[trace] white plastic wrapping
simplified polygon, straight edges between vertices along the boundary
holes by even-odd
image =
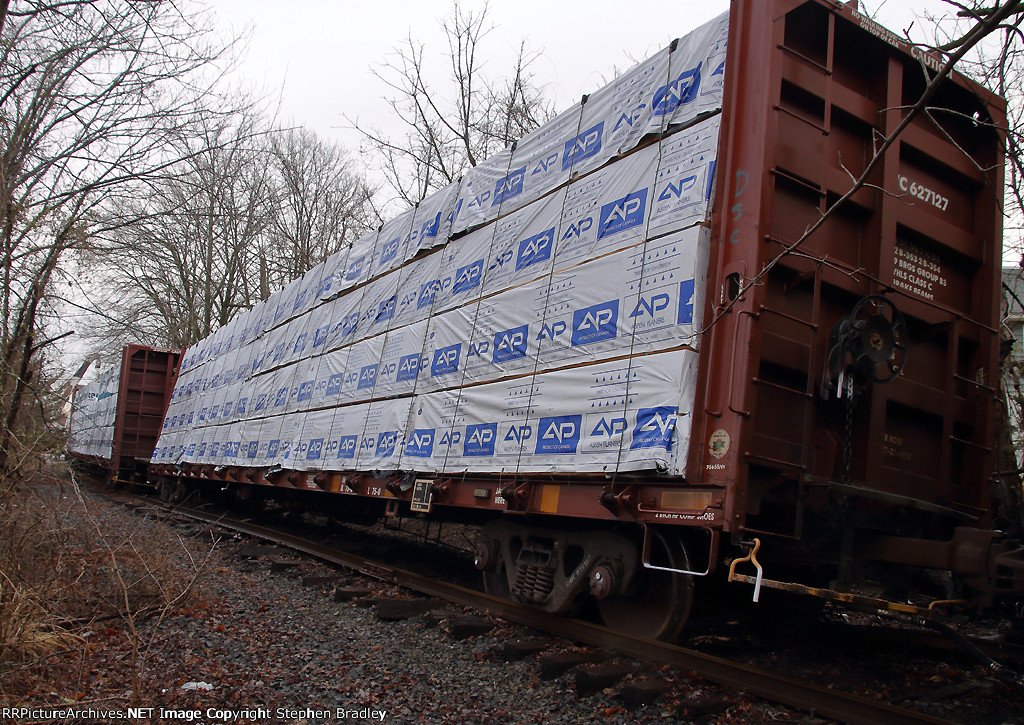
[[[510,149],[506,148],[466,172],[463,177],[455,207],[456,211],[451,231],[453,235],[495,219],[499,214],[502,203],[509,203],[522,193],[525,180],[525,166],[513,169],[509,167],[512,155]]]
[[[519,140],[513,153],[511,164],[512,169],[524,169],[522,193],[508,199],[500,211],[504,215],[530,203],[568,181],[573,170],[574,163],[586,156],[588,150],[585,139],[578,139],[582,109],[582,105],[578,103]]]
[[[113,445],[121,368],[120,363],[101,372],[97,380],[81,388],[75,395],[67,447],[73,453],[109,460],[113,454]]]
[[[637,470],[641,469],[680,470],[686,454],[688,425],[676,425],[692,408],[692,394],[696,373],[696,353],[683,350],[543,374],[526,379],[419,396],[413,404],[413,415],[407,426],[401,469],[449,472],[528,472]]]
[[[318,470],[524,472],[655,470],[681,474],[686,454],[708,251],[706,228],[715,170],[728,20],[723,15],[633,68],[510,147],[468,171],[462,179],[385,223],[187,351],[156,452],[157,460]]]

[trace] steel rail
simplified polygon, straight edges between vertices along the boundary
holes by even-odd
[[[197,510],[164,504],[145,499],[149,504],[177,514],[283,545],[330,563],[347,568],[376,579],[403,586],[423,594],[488,612],[509,621],[641,660],[658,662],[691,671],[708,680],[756,695],[767,700],[856,725],[951,725],[950,721],[852,694],[836,691],[765,670],[733,662],[672,644],[625,635],[597,625],[523,607],[512,602],[369,559],[263,526]]]

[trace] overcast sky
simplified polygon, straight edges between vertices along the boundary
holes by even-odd
[[[439,23],[452,11],[452,0],[380,0],[368,2],[296,0],[286,3],[263,0],[205,0],[224,36],[247,32],[248,42],[237,69],[238,80],[262,90],[278,104],[281,124],[310,127],[323,137],[336,140],[354,152],[358,150],[359,135],[345,126],[344,113],[370,126],[388,128],[388,109],[381,96],[388,90],[373,73],[408,36],[425,46],[428,65],[444,74],[447,48]],[[484,41],[486,77],[500,78],[511,68],[521,40],[539,56],[532,69],[559,111],[608,82],[617,70],[624,70],[728,8],[729,0],[623,0],[494,0],[487,15],[494,28]],[[877,19],[898,34],[925,10],[949,15],[949,6],[938,0],[872,0],[866,5]],[[481,0],[462,0],[462,8],[479,12],[486,4]]]
[[[342,113],[370,126],[387,127],[388,109],[381,98],[388,90],[373,73],[408,36],[425,46],[428,65],[443,73],[447,49],[439,21],[451,13],[452,0],[379,0],[370,2],[295,0],[285,3],[262,0],[217,0],[211,4],[225,33],[250,30],[248,48],[239,67],[243,78],[280,100],[280,122],[291,125],[305,125],[356,150],[359,136],[347,128]],[[488,18],[494,28],[484,41],[487,77],[500,77],[510,68],[521,40],[540,55],[534,66],[535,76],[561,110],[614,77],[614,69],[624,70],[728,8],[728,0],[625,0],[503,0],[490,3]],[[940,0],[875,0],[869,4],[882,22],[899,33],[922,7],[944,11]],[[462,0],[462,8],[478,12],[486,5],[482,0]]]

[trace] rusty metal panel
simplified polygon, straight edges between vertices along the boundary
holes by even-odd
[[[881,496],[898,496],[911,507],[938,504],[957,514],[984,521],[993,469],[995,382],[998,370],[998,287],[1001,253],[1002,139],[996,129],[1005,123],[1005,102],[960,75],[946,81],[931,100],[931,113],[919,116],[884,154],[862,188],[795,249],[791,246],[852,187],[884,137],[893,132],[925,88],[925,67],[937,65],[846,5],[818,0],[738,0],[732,4],[705,320],[713,321],[703,340],[688,471],[688,481],[725,487],[725,528],[737,534],[753,530],[800,536],[804,504],[823,504],[839,490],[867,509]],[[890,383],[868,382],[855,405],[822,395],[835,327],[868,295],[880,295],[902,313],[905,367]]]
[[[121,364],[120,386],[118,393],[113,452],[111,464],[113,469],[131,470],[136,460],[149,461],[153,454],[177,375],[180,350],[158,349],[140,345],[129,345],[124,348]]]

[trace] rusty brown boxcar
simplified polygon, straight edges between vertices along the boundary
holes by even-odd
[[[76,390],[69,425],[68,454],[76,460],[100,470],[104,476],[117,481],[143,483],[148,480],[148,468],[161,428],[175,381],[180,351],[133,344],[124,348],[119,362],[101,373],[100,380]]]
[[[1005,102],[957,73],[941,84],[926,106],[875,160],[875,150],[897,130],[943,61],[913,48],[848,5],[823,2],[752,3],[732,18],[717,193],[715,198],[709,312],[717,320],[704,339],[695,415],[690,465],[694,478],[721,492],[723,529],[733,541],[760,539],[762,561],[772,586],[802,589],[784,577],[788,561],[821,566],[816,583],[835,582],[836,588],[870,578],[910,587],[905,564],[974,584],[974,595],[986,601],[999,589],[1020,592],[1020,560],[994,528],[990,485],[996,470],[994,425],[999,369],[998,296],[1002,241],[1001,213]],[[848,195],[870,162],[864,186]]]
[[[152,475],[167,489],[211,482],[257,496],[302,494],[311,506],[343,512],[464,518],[485,522],[475,557],[489,590],[560,613],[593,596],[609,624],[650,636],[674,637],[691,611],[695,579],[726,578],[736,587],[783,589],[880,609],[925,614],[941,600],[979,607],[1024,594],[1023,558],[993,507],[990,489],[995,470],[1005,101],[955,72],[939,82],[916,110],[932,79],[945,72],[942,57],[912,47],[847,4],[825,0],[735,0],[730,9],[710,224],[702,227],[709,240],[694,401],[672,422],[690,442],[683,469],[533,472],[393,470],[345,466],[341,448],[331,463],[321,463],[321,452],[338,448],[324,433],[306,435],[303,465],[258,465],[265,441],[237,426],[181,445],[173,432]],[[236,378],[255,374],[271,351],[244,358]],[[637,150],[660,142],[672,130],[666,126],[636,142]],[[177,408],[169,429],[193,424],[193,410]],[[236,400],[210,395],[214,417],[224,400],[238,422]],[[229,452],[188,458],[208,441]],[[240,330],[247,339],[274,328],[263,323]],[[707,81],[722,69],[717,64],[702,67]],[[572,153],[591,153],[581,135]],[[700,78],[701,63],[679,79]],[[474,428],[493,440],[497,426]],[[373,314],[393,314],[385,299]],[[182,394],[202,398],[192,381]],[[579,435],[565,415],[565,435]],[[281,386],[282,407],[292,399]]]

